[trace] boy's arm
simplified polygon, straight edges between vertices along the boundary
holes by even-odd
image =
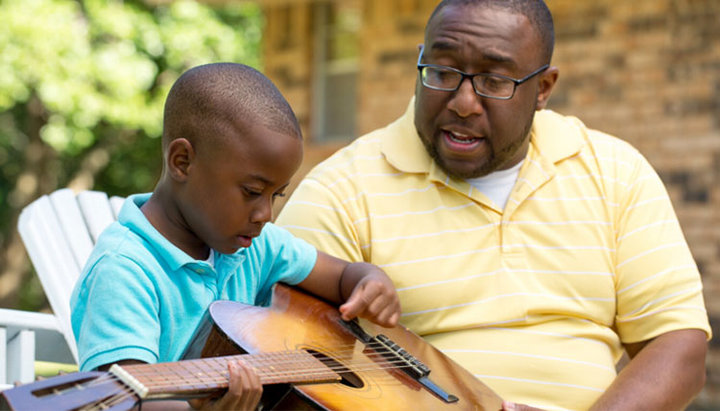
[[[349,263],[325,253],[318,251],[316,264],[305,280],[298,284],[299,287],[327,300],[341,305],[339,309],[344,320],[349,320],[356,317],[362,317],[386,327],[391,327],[397,324],[400,314],[400,303],[392,281],[379,267],[368,263]]]

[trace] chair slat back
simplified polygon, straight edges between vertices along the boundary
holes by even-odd
[[[21,213],[18,224],[18,229],[54,313],[57,317],[68,345],[77,362],[77,352],[70,322],[70,308],[69,301],[74,286],[84,265],[87,260],[98,237],[103,230],[116,219],[116,211],[124,199],[115,196],[111,201],[105,193],[94,191],[84,191],[76,195],[71,189],[61,189],[39,198],[25,208]]]
[[[103,192],[95,191],[84,191],[77,195],[78,202],[88,228],[89,233],[92,238],[92,243],[94,244],[102,231],[116,219],[107,195]]]

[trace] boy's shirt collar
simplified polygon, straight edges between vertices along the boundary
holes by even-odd
[[[214,268],[205,260],[197,260],[192,257],[176,246],[161,234],[147,219],[140,208],[150,198],[151,193],[130,195],[122,206],[118,218],[118,222],[146,240],[155,249],[154,254],[163,259],[174,270],[178,270],[184,266],[201,275],[207,275],[215,272]],[[210,251],[214,253],[214,263],[215,267],[225,264],[239,264],[245,257],[244,249],[240,249],[236,253],[229,255],[218,253],[214,250]]]

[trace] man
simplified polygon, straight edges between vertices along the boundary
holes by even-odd
[[[553,20],[544,2],[536,0],[442,0],[427,23],[424,44],[418,48],[418,77],[414,100],[401,119],[356,141],[316,167],[300,184],[276,222],[325,251],[342,258],[379,264],[395,282],[404,311],[400,321],[463,365],[507,400],[506,409],[682,409],[704,385],[706,344],[710,332],[698,273],[661,180],[639,153],[623,141],[586,127],[578,120],[543,109],[558,78],[558,69],[550,65],[554,42]],[[625,350],[631,359],[618,375],[615,365]]]

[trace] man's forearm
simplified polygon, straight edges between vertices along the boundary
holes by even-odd
[[[649,342],[634,355],[630,353],[632,358],[608,389],[599,399],[592,408],[593,411],[606,410],[683,410],[705,384],[705,359],[707,350],[706,335],[702,330],[689,329],[674,331],[661,335]]]

